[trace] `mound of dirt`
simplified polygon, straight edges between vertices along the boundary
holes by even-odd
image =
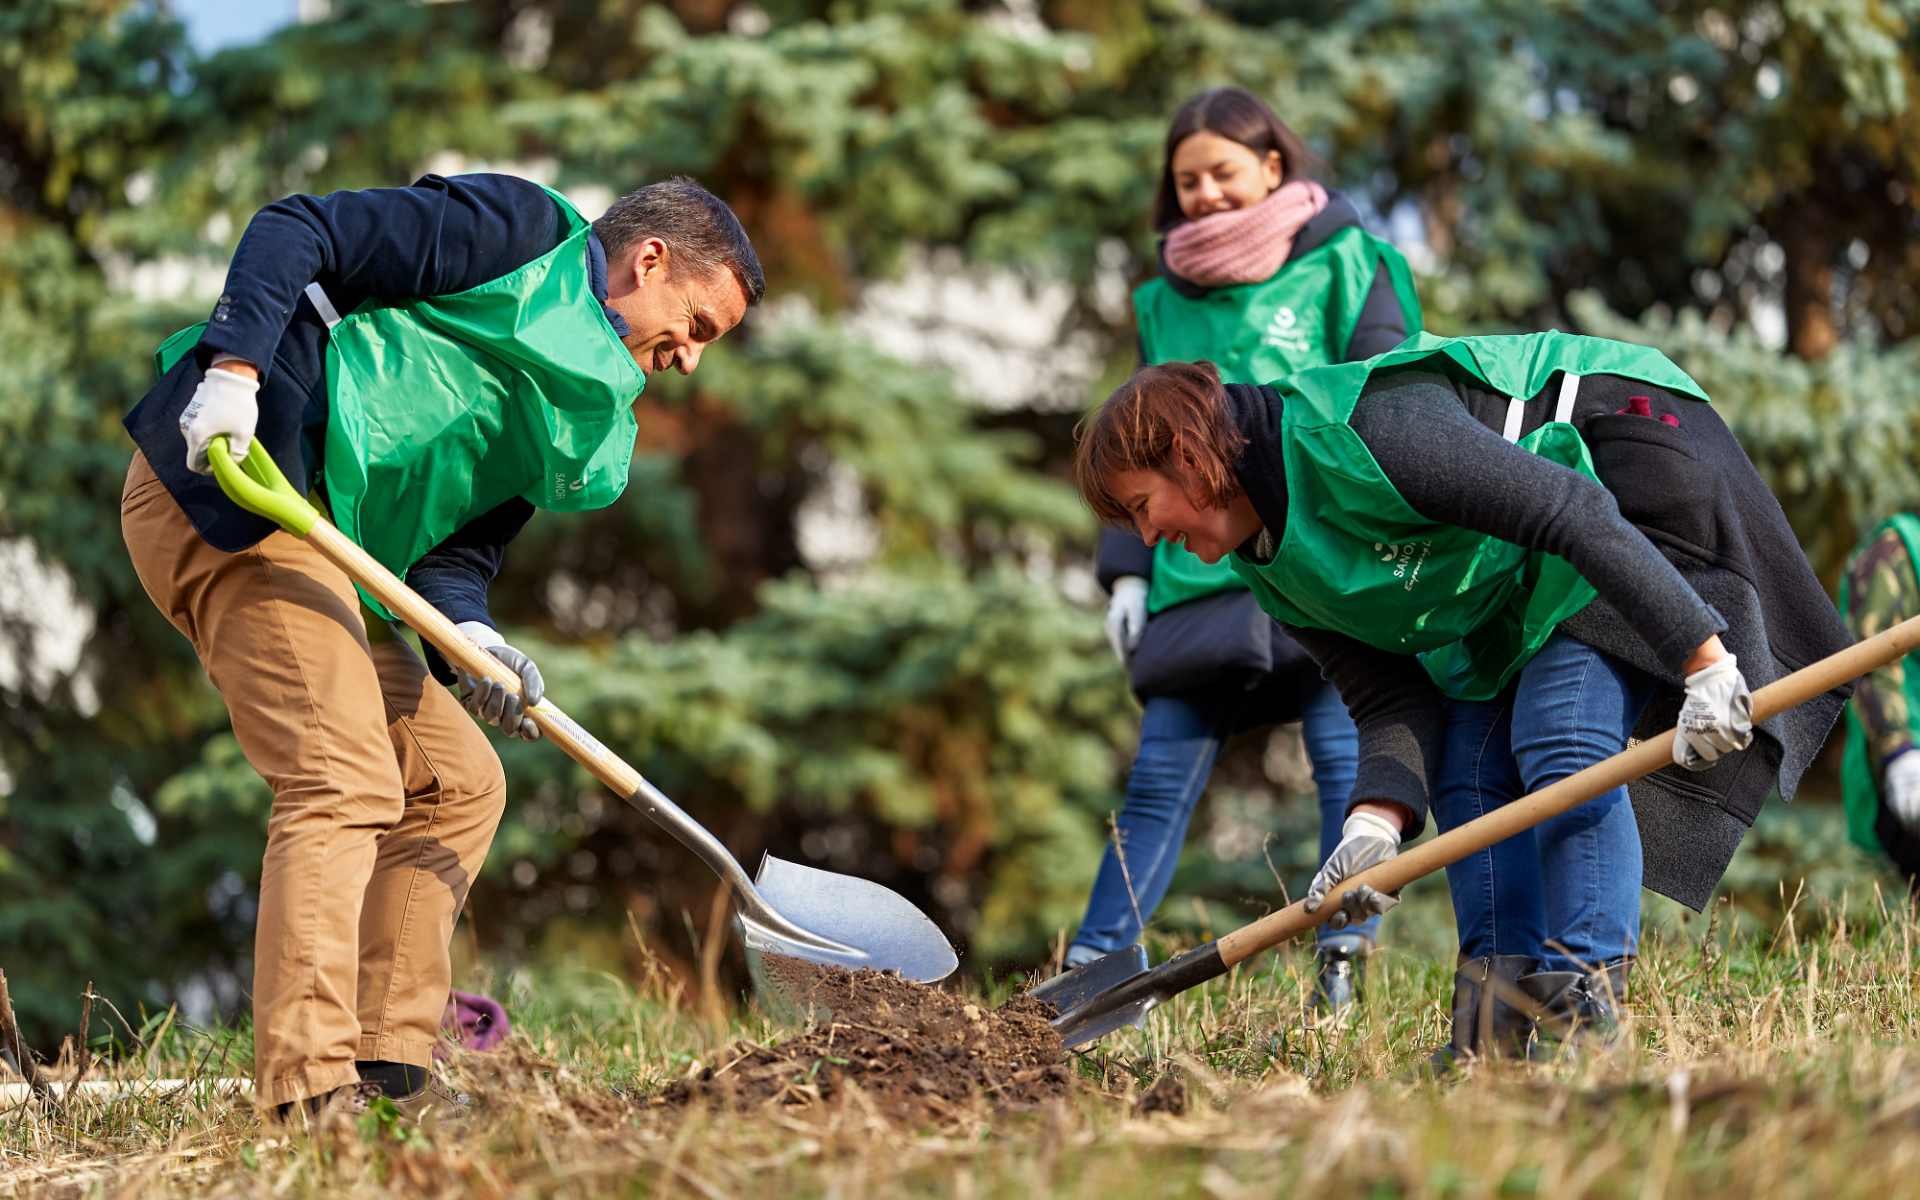
[[[1065,1047],[1049,1023],[1054,1011],[1044,1003],[1023,996],[998,1009],[985,1009],[949,992],[876,971],[820,968],[788,960],[768,966],[785,991],[814,1015],[813,1023],[798,1035],[768,1046],[736,1042],[711,1066],[662,1090],[649,1101],[652,1106],[679,1107],[699,1103],[739,1109],[767,1105],[798,1107],[837,1103],[856,1087],[884,1113],[906,1123],[940,1122],[955,1116],[980,1100],[998,1109],[1028,1108],[1067,1094],[1071,1078]]]
[[[1171,1116],[1182,1116],[1188,1111],[1189,1099],[1187,1087],[1181,1078],[1176,1074],[1169,1072],[1160,1076],[1151,1087],[1138,1095],[1134,1103],[1133,1110],[1136,1115],[1165,1114]]]

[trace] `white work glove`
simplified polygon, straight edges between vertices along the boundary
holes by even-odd
[[[516,696],[504,686],[487,678],[474,676],[455,666],[455,674],[463,690],[462,703],[477,720],[494,725],[509,735],[531,741],[540,739],[540,729],[526,713],[544,697],[544,684],[541,674],[529,656],[507,644],[496,630],[480,621],[459,622],[458,629],[477,645],[485,649],[520,676],[521,692]]]
[[[1345,879],[1396,856],[1401,834],[1389,821],[1372,813],[1357,811],[1347,816],[1342,829],[1342,839],[1310,884],[1304,906],[1306,913],[1316,913],[1332,888]],[[1340,929],[1386,912],[1399,903],[1398,898],[1363,884],[1342,895],[1339,909],[1325,922],[1329,928]]]
[[[1887,766],[1883,775],[1883,798],[1886,806],[1902,826],[1910,830],[1920,831],[1920,748],[1898,754]]]
[[[1124,666],[1129,655],[1138,645],[1146,627],[1148,583],[1144,578],[1130,575],[1117,578],[1113,584],[1105,625],[1107,639],[1117,658]]]
[[[244,457],[251,445],[258,419],[258,380],[216,366],[207,371],[181,415],[179,425],[186,442],[187,465],[194,473],[209,474],[208,448],[214,436],[228,436],[231,455],[236,461]]]
[[[1705,771],[1726,754],[1746,748],[1752,741],[1752,698],[1748,685],[1738,670],[1735,655],[1727,654],[1724,658],[1685,677],[1685,698],[1679,711],[1672,757],[1677,764],[1690,771]]]

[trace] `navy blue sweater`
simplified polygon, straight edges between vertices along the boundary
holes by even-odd
[[[317,281],[337,311],[345,315],[367,300],[396,301],[460,292],[499,277],[551,251],[566,235],[566,221],[549,195],[535,183],[498,173],[444,177],[427,175],[409,187],[292,196],[264,207],[250,222],[234,254],[223,290],[196,349],[162,377],[124,420],[129,432],[204,539],[229,553],[248,548],[276,527],[228,502],[212,478],[187,471],[179,417],[215,354],[231,353],[260,368],[258,438],[294,486],[309,491],[320,481],[328,411],[324,371],[328,331],[303,292]],[[424,556],[408,573],[407,583],[452,620],[492,622],[487,605],[488,588],[504,560],[505,547],[532,516],[533,505],[517,497],[474,519]],[[588,237],[593,293],[604,305],[607,293],[606,254],[596,237]],[[626,334],[624,320],[608,309],[616,333]]]

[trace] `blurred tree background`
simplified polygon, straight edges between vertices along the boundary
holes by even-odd
[[[260,43],[200,56],[160,0],[14,0],[0,12],[0,349],[0,720],[0,957],[30,1032],[69,1026],[84,980],[126,1005],[242,1008],[267,791],[246,765],[188,648],[141,596],[120,541],[116,501],[130,447],[117,421],[143,390],[158,337],[204,314],[238,234],[257,207],[288,192],[406,183],[422,172],[498,167],[550,180],[587,204],[672,172],[695,174],[738,209],[768,267],[771,300],[690,379],[657,379],[643,397],[641,448],[624,501],[589,518],[542,516],[513,547],[494,612],[537,653],[557,698],[753,863],[763,849],[882,880],[920,902],[965,948],[976,972],[1034,960],[1079,917],[1138,718],[1100,633],[1089,519],[1064,482],[1074,420],[1133,364],[1127,290],[1154,262],[1146,216],[1166,117],[1197,87],[1236,81],[1266,95],[1326,161],[1325,174],[1411,255],[1437,332],[1561,327],[1650,342],[1677,356],[1724,406],[1829,581],[1864,525],[1920,498],[1920,5],[1910,0],[1461,0],[862,2],[565,0],[345,1]],[[468,916],[480,951],[516,962],[563,955],[609,965],[636,946],[691,971],[716,889],[691,859],[549,747],[512,745],[510,812]],[[1310,868],[1311,815],[1278,816],[1293,770],[1260,742],[1235,755],[1201,821],[1164,924],[1219,922],[1273,902],[1269,863],[1297,888]]]

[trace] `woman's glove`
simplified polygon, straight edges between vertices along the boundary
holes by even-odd
[[[1123,666],[1129,655],[1138,645],[1146,627],[1148,583],[1144,578],[1129,575],[1117,578],[1113,585],[1105,625],[1108,642]]]
[[[1310,914],[1318,911],[1331,889],[1343,880],[1396,856],[1401,834],[1389,821],[1373,813],[1357,811],[1345,818],[1342,839],[1312,881],[1306,894],[1304,908]],[[1326,922],[1329,928],[1340,929],[1386,912],[1399,903],[1397,897],[1383,893],[1370,886],[1362,885],[1342,895],[1339,909]]]
[[[480,622],[468,621],[458,625],[460,631],[519,675],[521,694],[515,695],[504,686],[488,678],[474,676],[455,666],[456,677],[463,689],[462,701],[467,710],[479,720],[496,726],[506,734],[530,741],[539,740],[540,729],[526,713],[544,697],[544,684],[540,672],[529,656],[508,645],[496,630]]]
[[[1746,748],[1752,741],[1752,698],[1748,685],[1738,670],[1735,655],[1730,654],[1685,677],[1685,697],[1678,715],[1673,751],[1674,762],[1687,770],[1705,771],[1726,754]]]

